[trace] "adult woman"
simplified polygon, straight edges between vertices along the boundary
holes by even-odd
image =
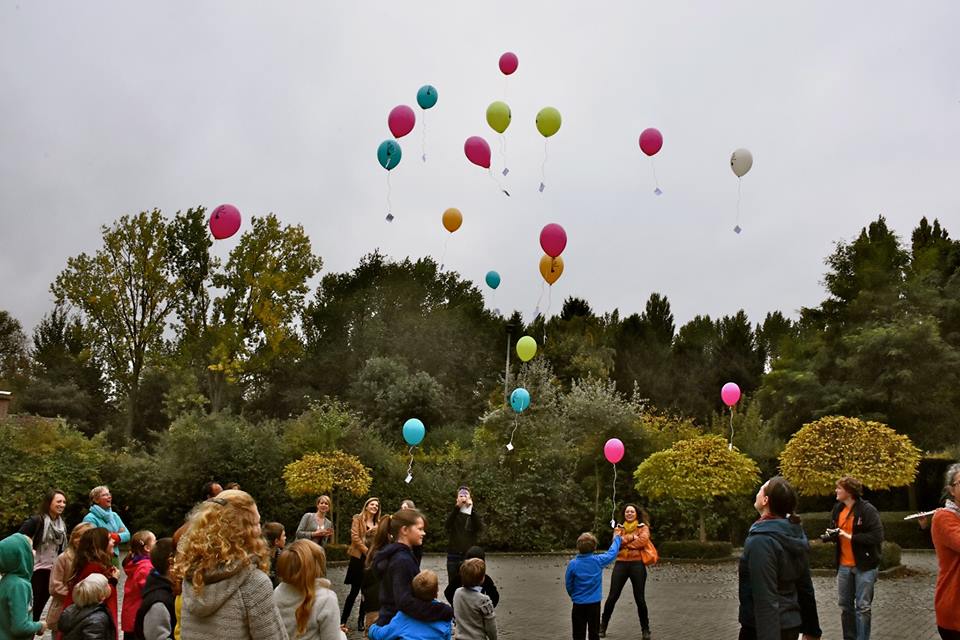
[[[75,526],[71,532],[68,545],[64,552],[58,557],[52,569],[49,584],[49,590],[52,602],[46,618],[47,626],[55,631],[59,617],[63,610],[63,603],[70,591],[69,580],[71,576],[78,547],[83,534],[94,526],[89,523],[81,522]]]
[[[344,583],[351,585],[351,589],[344,603],[344,607],[341,616],[341,626],[347,625],[354,603],[362,588],[365,561],[368,550],[379,519],[380,507],[379,498],[372,497],[367,499],[359,513],[353,516],[351,526],[351,543],[347,552],[350,559]],[[358,630],[364,630],[364,609],[362,599],[358,617]]]
[[[934,602],[937,626],[941,637],[945,640],[960,640],[960,464],[953,464],[947,469],[945,491],[951,497],[946,500],[945,507],[937,510],[932,519],[931,531],[939,566]]]
[[[67,542],[66,528],[62,516],[66,503],[66,495],[58,489],[52,489],[45,496],[38,513],[27,519],[20,528],[18,532],[31,538],[35,557],[34,569],[31,581],[33,593],[33,621],[39,621],[43,610],[50,596],[49,588],[51,571],[58,556],[65,550]]]
[[[119,628],[117,624],[118,614],[118,600],[117,587],[119,576],[119,570],[112,563],[114,548],[114,539],[107,530],[101,527],[94,527],[81,534],[68,583],[70,589],[63,601],[63,610],[73,604],[73,588],[87,577],[95,573],[101,574],[107,577],[111,590],[110,595],[104,603],[111,615],[118,638]]]
[[[757,493],[754,505],[761,517],[750,527],[739,564],[739,621],[741,625],[740,640],[796,640],[801,632],[804,640],[815,640],[821,637],[815,598],[808,560],[809,544],[800,523],[800,518],[796,516],[797,496],[790,484],[782,477],[776,476],[765,483]]]
[[[448,604],[435,601],[429,602],[416,598],[412,591],[412,580],[420,572],[419,563],[413,553],[413,547],[422,546],[426,531],[426,521],[420,512],[415,510],[402,510],[382,518],[372,544],[379,550],[376,554],[373,566],[381,578],[379,615],[376,624],[382,627],[388,624],[399,611],[415,619],[427,622],[453,619],[453,610]]]
[[[130,534],[119,515],[112,511],[112,495],[108,486],[97,486],[91,490],[89,496],[91,505],[89,511],[83,519],[84,522],[89,522],[96,527],[105,528],[114,540],[113,559],[114,566],[119,567],[119,545],[130,541]]]
[[[326,495],[320,495],[316,501],[316,512],[307,512],[303,514],[295,535],[296,539],[308,539],[322,546],[329,542],[334,532],[333,522],[327,516],[331,507],[331,498]]]
[[[217,496],[198,505],[190,517],[190,525],[178,544],[174,570],[175,576],[182,579],[182,614],[179,620],[182,637],[194,640],[266,640],[287,639],[287,634],[272,596],[273,589],[266,572],[268,568],[268,549],[261,534],[260,515],[255,502],[245,491],[225,490]]]
[[[600,627],[600,636],[604,637],[616,604],[628,579],[631,583],[639,617],[643,640],[651,638],[648,612],[645,600],[645,586],[647,571],[640,552],[647,544],[650,538],[649,517],[646,511],[633,504],[628,504],[624,506],[622,544],[612,573],[610,590],[603,609]]]
[[[477,545],[479,536],[483,529],[483,524],[479,514],[475,511],[471,493],[469,488],[465,486],[459,486],[457,493],[456,503],[449,514],[446,523],[446,529],[448,536],[447,561],[448,584],[458,579],[460,564],[464,561],[467,550]]]

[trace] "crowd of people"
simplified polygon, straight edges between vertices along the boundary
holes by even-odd
[[[478,545],[484,527],[468,486],[459,487],[447,519],[447,585],[441,602],[438,574],[420,568],[428,520],[409,499],[393,514],[382,514],[380,499],[370,496],[352,520],[346,583],[351,587],[341,610],[328,578],[325,548],[334,537],[330,496],[319,496],[315,511],[305,512],[289,545],[281,523],[262,523],[256,501],[243,490],[207,483],[204,496],[173,535],[159,539],[150,530],[131,533],[113,508],[109,487],[99,486],[90,491],[90,509],[69,534],[62,518],[68,497],[56,489],[46,495],[37,514],[26,520],[18,532],[0,541],[0,640],[26,639],[53,630],[56,640],[180,640],[267,639],[344,640],[354,606],[359,597],[357,628],[373,640],[496,640],[499,593],[486,567],[484,550]],[[822,636],[808,557],[810,546],[796,513],[798,495],[779,475],[762,484],[753,503],[760,517],[749,529],[739,564],[740,640],[816,640]],[[647,566],[657,561],[648,512],[636,504],[626,504],[608,551],[597,554],[597,536],[586,531],[576,539],[577,554],[566,567],[565,585],[572,602],[571,623],[573,640],[604,638],[623,587],[631,582],[642,639],[653,637],[645,596]],[[878,511],[863,496],[863,485],[852,476],[839,479],[830,526],[821,539],[836,544],[837,587],[843,640],[870,640],[872,603],[884,531]],[[960,464],[953,464],[946,473],[946,505],[920,526],[930,526],[939,564],[935,601],[937,627],[943,640],[960,640]],[[609,594],[601,610],[603,571],[614,563]],[[122,607],[117,592],[123,574]],[[121,561],[120,544],[129,546]]]

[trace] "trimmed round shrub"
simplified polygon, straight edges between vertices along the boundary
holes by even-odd
[[[678,559],[719,559],[731,557],[733,546],[730,542],[714,541],[702,542],[698,540],[683,540],[681,541],[666,541],[658,544],[658,550],[661,558]]]

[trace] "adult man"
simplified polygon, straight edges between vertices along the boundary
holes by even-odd
[[[461,486],[458,490],[456,503],[448,516],[446,523],[446,530],[448,535],[447,558],[448,584],[454,581],[459,575],[459,568],[465,557],[467,550],[476,545],[483,526],[480,516],[473,509],[473,503],[469,487]]]
[[[830,541],[836,543],[837,580],[843,640],[869,640],[871,628],[871,607],[880,559],[883,529],[878,510],[862,497],[863,485],[859,480],[848,476],[840,479],[836,486],[837,503],[831,513]]]

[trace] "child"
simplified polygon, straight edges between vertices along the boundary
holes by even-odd
[[[64,640],[116,640],[116,632],[111,613],[103,603],[113,594],[107,577],[99,573],[94,573],[89,575],[75,586],[72,593],[74,602],[63,611],[58,624]]]
[[[454,612],[457,625],[456,639],[461,640],[497,640],[497,631],[494,608],[491,598],[481,592],[486,570],[485,562],[477,557],[463,561],[459,571],[462,586],[456,590],[454,597]]]
[[[326,557],[322,547],[308,539],[301,539],[292,543],[290,547],[282,552],[277,562],[277,573],[282,583],[274,590],[273,599],[279,611],[289,638],[300,640],[347,640],[339,624],[339,607],[336,595],[325,577],[326,569]]]
[[[150,558],[153,569],[147,578],[142,591],[142,601],[136,616],[134,626],[134,638],[141,640],[168,640],[173,637],[176,624],[175,599],[173,581],[170,573],[175,552],[175,548],[172,538],[163,538],[156,542],[150,554]]]
[[[71,590],[64,600],[64,606],[69,607],[73,602],[75,587],[88,576],[96,573],[104,575],[111,586],[111,593],[106,602],[107,608],[110,612],[114,625],[114,635],[117,635],[117,587],[119,573],[118,569],[112,565],[114,544],[114,539],[106,529],[101,527],[94,527],[84,532],[80,539],[71,572],[71,576],[68,583]]]
[[[499,600],[499,593],[492,578],[488,575],[485,575],[483,584],[480,592],[490,597],[494,607],[497,607]],[[444,596],[447,601],[452,603],[455,592],[461,585],[460,577],[458,572],[453,581],[444,589]],[[478,558],[485,561],[485,553],[482,547],[474,546],[468,549],[465,555],[465,559]]]
[[[592,533],[582,533],[577,540],[578,555],[569,562],[566,571],[566,589],[573,602],[572,618],[573,640],[583,640],[589,627],[589,640],[598,640],[601,610],[603,568],[615,559],[622,543],[621,530],[617,528],[610,548],[603,555],[594,555],[598,541]]]
[[[42,635],[47,629],[45,622],[33,622],[32,609],[33,595],[31,581],[34,562],[32,540],[24,534],[16,533],[0,541],[0,573],[3,577],[0,581],[0,637],[14,639],[29,638],[34,635]]]
[[[69,580],[80,539],[85,531],[94,527],[91,523],[81,522],[75,526],[71,533],[67,548],[56,560],[51,572],[49,589],[51,596],[51,604],[47,614],[46,623],[51,630],[56,630],[59,617],[63,610],[64,599],[69,593]]]
[[[401,611],[385,626],[381,627],[375,624],[369,627],[368,636],[373,640],[449,640],[451,636],[451,621],[445,621],[423,622],[408,616]],[[436,602],[439,591],[439,583],[437,574],[429,570],[424,570],[415,576],[411,585],[414,596],[420,600],[427,602]]]
[[[156,542],[156,537],[152,532],[144,530],[136,532],[131,539],[129,551],[122,564],[126,577],[121,615],[121,629],[125,635],[134,633],[136,617],[142,601],[142,590],[153,567],[149,556]]]
[[[270,522],[263,526],[263,533],[269,549],[270,557],[270,564],[269,577],[275,589],[279,583],[276,566],[279,557],[285,546],[286,540],[285,528],[281,523],[275,522]]]

